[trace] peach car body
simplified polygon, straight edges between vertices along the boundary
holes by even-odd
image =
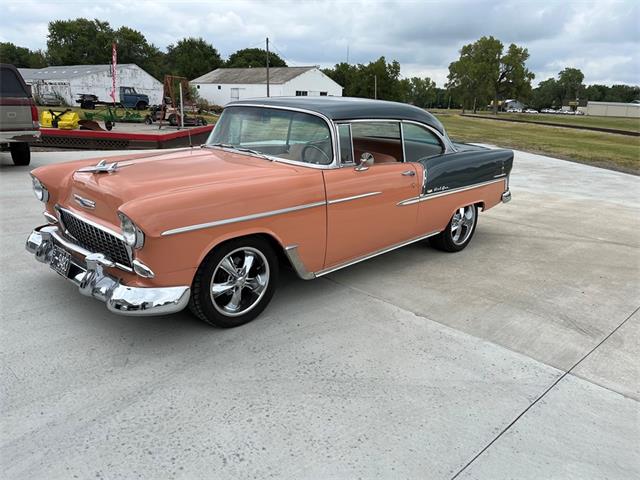
[[[34,229],[27,241],[27,249],[44,263],[63,262],[55,269],[77,285],[82,293],[103,300],[112,312],[135,315],[163,314],[179,311],[187,305],[196,273],[207,256],[225,241],[248,236],[262,236],[286,259],[301,278],[311,279],[376,255],[443,232],[457,211],[472,204],[483,211],[510,199],[509,178],[513,155],[511,151],[482,149],[453,144],[436,118],[417,108],[389,102],[335,98],[309,99],[273,99],[231,103],[226,110],[245,108],[303,112],[321,119],[329,129],[330,164],[309,163],[220,147],[186,149],[162,153],[141,153],[112,157],[97,164],[97,159],[56,164],[33,169],[34,184],[41,189],[48,224]],[[441,153],[408,162],[408,125],[432,135]],[[353,134],[356,125],[367,123],[398,124],[399,141],[371,137],[357,139]],[[144,247],[137,249],[123,242],[122,218],[131,219],[144,238]],[[69,255],[66,259],[53,258],[62,250]],[[372,154],[373,162],[360,159]]]

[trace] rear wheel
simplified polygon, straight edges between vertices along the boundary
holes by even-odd
[[[469,205],[464,207],[459,208],[453,215],[444,231],[429,239],[432,246],[438,249],[449,252],[457,252],[462,250],[468,245],[472,238],[476,228],[478,215],[477,216],[478,208],[474,205]]]
[[[19,166],[25,166],[30,164],[30,147],[28,143],[10,143],[10,149],[11,155],[14,165]]]
[[[193,282],[189,307],[197,317],[212,325],[223,328],[237,327],[254,319],[266,308],[274,293],[278,275],[278,262],[277,257],[270,244],[262,238],[248,237],[247,238],[232,240],[218,247],[211,252],[199,268]]]
[[[147,107],[147,103],[143,101],[139,101],[136,105],[136,109],[139,110],[145,110]]]

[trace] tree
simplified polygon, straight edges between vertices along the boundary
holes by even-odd
[[[217,50],[210,44],[201,38],[194,38],[185,38],[167,47],[166,61],[171,74],[185,77],[190,80],[194,79],[210,71],[221,67],[223,62]]]
[[[111,46],[114,39],[114,33],[108,22],[79,18],[74,20],[61,20],[50,22],[48,27],[49,31],[47,39],[47,55],[50,65],[99,64],[111,63]]]
[[[531,71],[527,69],[525,63],[529,56],[527,49],[510,44],[505,54],[503,43],[491,36],[481,38],[472,44],[464,45],[460,51],[460,58],[449,65],[448,87],[454,91],[461,100],[464,107],[468,107],[473,99],[474,106],[493,100],[494,112],[497,112],[499,98],[526,96],[531,92],[531,82],[535,76]]]
[[[579,69],[568,67],[559,72],[558,77],[558,84],[560,88],[563,102],[574,101],[580,96],[584,88],[583,82],[584,78],[584,74]]]
[[[159,79],[161,78],[166,68],[164,58],[165,54],[152,44],[148,43],[144,35],[140,32],[125,26],[121,26],[118,30],[114,32],[113,38],[117,45],[118,63],[132,63],[138,65],[153,76]]]
[[[562,106],[562,95],[561,88],[555,78],[550,78],[540,82],[538,86],[533,90],[530,104],[537,109],[548,108],[554,106],[558,107]]]
[[[323,72],[343,87],[343,95],[367,98],[375,98],[389,100],[402,100],[404,95],[403,85],[399,79],[400,73],[400,63],[394,60],[388,64],[384,56],[366,65],[362,64],[352,65],[345,63],[336,64],[333,69],[324,69]]]
[[[232,68],[247,68],[266,67],[266,50],[258,48],[245,48],[237,51],[230,55],[225,64],[225,67]],[[272,67],[287,67],[286,62],[278,55],[272,52],[269,52],[269,65]]]
[[[414,77],[400,81],[405,93],[403,101],[422,108],[430,107],[436,100],[436,87],[435,82],[428,77],[423,78],[415,77]]]
[[[27,48],[17,46],[9,42],[0,42],[0,61],[3,63],[8,63],[20,68],[42,68],[47,66],[46,58],[43,52],[39,50],[35,51],[32,51]]]

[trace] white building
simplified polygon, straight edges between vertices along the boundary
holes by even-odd
[[[109,95],[112,89],[111,65],[90,65],[52,66],[39,69],[19,69],[26,83],[31,85],[34,96],[40,96],[50,93],[56,94],[65,100],[68,105],[74,105],[77,94],[92,94],[98,96],[100,101],[113,101]],[[134,64],[123,64],[117,65],[116,86],[116,101],[119,101],[119,87],[132,87],[139,93],[148,95],[150,104],[158,104],[162,103],[163,84],[138,66]]]
[[[602,102],[588,101],[586,109],[586,114],[592,116],[604,116],[623,117],[640,118],[640,104],[634,102],[630,103],[612,102]]]
[[[212,104],[224,106],[231,101],[254,98],[267,97],[266,68],[219,68],[191,81],[190,84],[196,87],[200,97]],[[318,68],[314,66],[306,67],[273,67],[269,69],[269,93],[271,97],[284,96],[342,96],[342,87],[326,75]]]

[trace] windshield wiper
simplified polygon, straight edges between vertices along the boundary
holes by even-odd
[[[273,159],[266,155],[258,151],[251,149],[232,145],[223,143],[214,143],[212,144],[207,144],[206,147],[216,147],[230,149],[244,153],[248,153],[268,160],[273,161]]]

